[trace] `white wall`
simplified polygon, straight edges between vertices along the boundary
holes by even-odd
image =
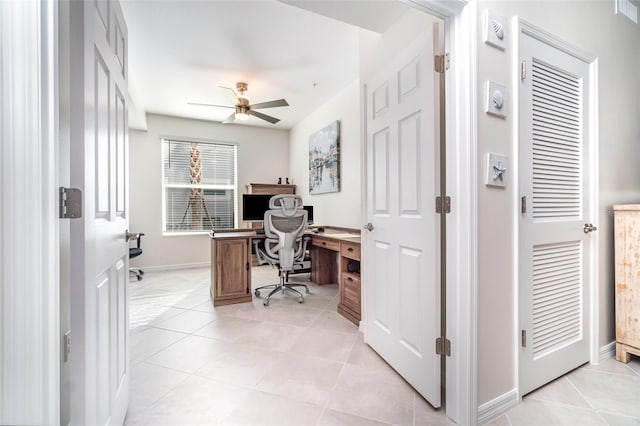
[[[304,205],[314,205],[314,222],[319,225],[328,225],[359,228],[361,220],[361,189],[360,144],[361,140],[360,123],[360,97],[359,82],[356,80],[346,88],[291,129],[289,147],[290,156],[289,167],[292,183],[297,185],[297,193],[303,197]],[[340,120],[340,153],[341,157],[340,172],[341,190],[336,193],[309,195],[309,167],[308,140],[309,136],[335,120]]]
[[[512,131],[516,117],[513,110],[505,121],[484,114],[482,89],[486,80],[490,79],[506,85],[509,93],[513,93],[512,77],[515,72],[512,46],[502,52],[483,43],[481,33],[482,11],[488,8],[508,18],[519,16],[599,58],[599,133],[600,217],[598,223],[600,266],[599,286],[600,290],[600,347],[614,339],[614,305],[613,240],[611,206],[615,203],[640,202],[640,169],[637,165],[640,155],[640,73],[640,27],[623,17],[614,15],[614,1],[558,1],[542,4],[531,1],[478,1],[478,111],[478,181],[483,182],[486,153],[493,152],[505,154],[514,164],[515,142]],[[514,277],[517,260],[514,256],[514,241],[517,189],[512,185],[505,189],[490,189],[480,183],[478,206],[479,252],[478,383],[478,401],[480,405],[516,387],[517,343],[516,339],[515,292],[518,284]]]
[[[249,183],[276,183],[278,177],[287,175],[289,167],[289,131],[269,128],[218,123],[167,116],[147,114],[148,131],[130,130],[130,230],[147,234],[142,239],[143,254],[131,262],[134,267],[159,267],[187,265],[200,265],[210,263],[210,238],[205,235],[183,236],[162,236],[162,187],[161,138],[169,136],[188,139],[193,138],[237,143],[238,185],[238,194],[245,193],[245,185]],[[239,198],[238,212],[242,212],[241,197]]]

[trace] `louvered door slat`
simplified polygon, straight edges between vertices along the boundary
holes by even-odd
[[[532,146],[533,194],[533,218],[547,220],[554,217],[568,218],[581,215],[582,197],[580,183],[582,179],[582,166],[579,154],[581,144],[580,81],[571,75],[554,69],[545,64],[534,61],[532,72],[533,87],[532,108],[532,134],[535,142]]]
[[[581,306],[581,262],[582,250],[580,241],[555,245],[535,246],[532,253],[533,265],[533,335],[534,357],[540,352],[548,350],[558,345],[565,344],[567,339],[572,339],[581,334],[580,322],[581,316],[580,309],[575,308]]]

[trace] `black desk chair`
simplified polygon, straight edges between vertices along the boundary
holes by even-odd
[[[143,253],[141,246],[141,237],[145,235],[144,233],[133,234],[133,237],[130,239],[136,239],[136,247],[129,247],[129,260],[139,256]],[[130,268],[129,271],[130,276],[133,274],[139,282],[143,277],[144,271],[138,268]]]

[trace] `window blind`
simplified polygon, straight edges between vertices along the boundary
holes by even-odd
[[[164,227],[166,233],[202,232],[214,228],[234,228],[236,213],[235,209],[237,186],[236,178],[237,174],[236,167],[237,150],[235,145],[164,139],[162,144],[163,154]]]

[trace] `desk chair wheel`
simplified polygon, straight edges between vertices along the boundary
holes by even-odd
[[[269,300],[267,299],[265,299],[263,303],[264,306],[268,306],[269,304]]]
[[[256,297],[260,297],[260,293],[261,294],[259,290],[255,290],[254,293]]]
[[[304,304],[304,300],[301,296],[298,300],[298,303],[302,304],[303,302]]]

